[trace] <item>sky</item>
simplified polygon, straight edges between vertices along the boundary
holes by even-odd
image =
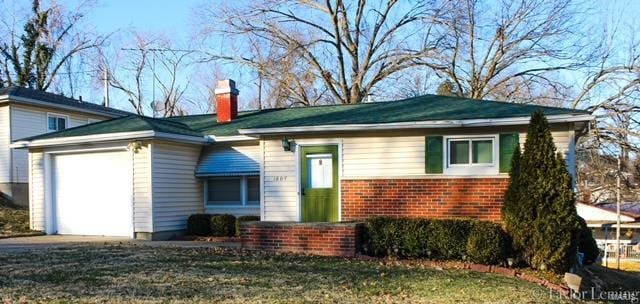
[[[95,6],[86,17],[87,23],[95,28],[96,32],[103,34],[118,33],[132,30],[147,33],[164,35],[174,41],[177,45],[187,48],[192,45],[189,40],[192,34],[197,28],[198,23],[196,10],[204,5],[213,5],[222,4],[224,0],[88,0],[95,1]],[[585,6],[591,6],[597,14],[593,16],[593,20],[601,19],[611,15],[618,16],[622,20],[635,20],[640,12],[640,0],[584,0]],[[246,84],[242,79],[247,79],[247,72],[222,65],[216,73],[238,80],[241,95],[248,95],[255,90],[255,86]],[[102,100],[102,90],[94,87],[83,92],[86,100]],[[74,7],[87,0],[56,0],[68,7]],[[115,41],[124,48],[132,47],[127,40]],[[245,0],[238,0],[234,3],[241,2]],[[570,78],[575,75],[565,75]],[[248,107],[247,103],[241,106]],[[204,73],[208,71],[198,71]]]
[[[161,33],[177,38],[180,41],[186,40],[193,25],[191,21],[193,14],[193,9],[200,4],[200,1],[186,0],[179,1],[159,0],[110,0],[108,1],[100,1],[87,17],[99,32],[108,33],[114,32],[132,27],[137,30]],[[69,2],[78,2],[74,0]]]

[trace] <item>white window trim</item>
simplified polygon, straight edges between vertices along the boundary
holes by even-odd
[[[66,129],[70,128],[69,123],[70,123],[70,119],[68,115],[47,112],[47,118],[45,122],[46,124],[46,129],[48,133],[51,132],[55,132],[60,130],[53,130],[49,129],[49,119],[50,117],[61,118],[65,119],[65,129]]]
[[[464,135],[444,136],[443,139],[443,166],[445,175],[473,176],[478,175],[499,175],[499,169],[498,163],[499,143],[499,134],[482,134],[480,135]],[[492,141],[493,152],[492,163],[488,164],[474,164],[473,165],[471,151],[469,157],[470,164],[450,164],[450,160],[449,153],[451,140],[463,140],[465,139],[469,140],[480,139],[486,139]],[[468,149],[472,149],[471,143]]]
[[[248,201],[248,178],[253,177],[261,178],[257,175],[244,175],[242,176],[229,176],[209,177],[205,179],[204,184],[204,204],[205,208],[254,208],[259,207],[260,201]],[[223,204],[209,204],[209,192],[208,187],[210,179],[237,179],[238,177],[240,180],[240,202],[230,202]]]

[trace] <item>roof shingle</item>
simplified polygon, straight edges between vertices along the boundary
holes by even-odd
[[[131,115],[132,113],[125,111],[116,109],[85,101],[81,101],[71,98],[56,94],[40,91],[22,87],[13,86],[11,87],[0,88],[0,96],[8,95],[10,97],[19,97],[31,99],[43,102],[49,103],[53,106],[61,106],[72,107],[102,113],[109,116],[122,116]]]
[[[148,130],[153,130],[184,135],[205,136],[205,135],[226,136],[238,135],[240,129],[275,128],[328,125],[359,124],[377,124],[424,121],[515,118],[516,117],[527,117],[540,109],[547,115],[586,115],[588,111],[491,101],[433,95],[424,96],[389,102],[379,102],[348,105],[331,105],[241,112],[236,119],[228,123],[218,124],[216,114],[192,115],[158,119],[143,117],[135,115],[39,136],[30,139],[38,139]]]

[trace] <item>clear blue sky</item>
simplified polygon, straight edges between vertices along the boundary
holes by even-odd
[[[100,1],[91,12],[88,19],[101,33],[108,33],[132,27],[137,30],[145,32],[162,33],[178,38],[177,40],[186,39],[191,29],[192,10],[200,4],[200,1],[158,0],[111,0],[107,1]],[[70,0],[74,3],[78,0]]]

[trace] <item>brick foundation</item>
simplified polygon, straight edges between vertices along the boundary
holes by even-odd
[[[346,221],[359,220],[374,216],[415,217],[444,218],[453,218],[458,217],[494,221],[500,221],[504,194],[508,186],[509,178],[463,178],[443,179],[379,179],[357,180],[342,180],[341,186],[342,196],[342,220]]]
[[[361,224],[353,223],[302,223],[280,222],[248,222],[241,225],[241,244],[243,249],[273,252],[305,253],[310,254],[328,256],[335,256],[352,257],[356,255],[358,240],[358,231]]]

